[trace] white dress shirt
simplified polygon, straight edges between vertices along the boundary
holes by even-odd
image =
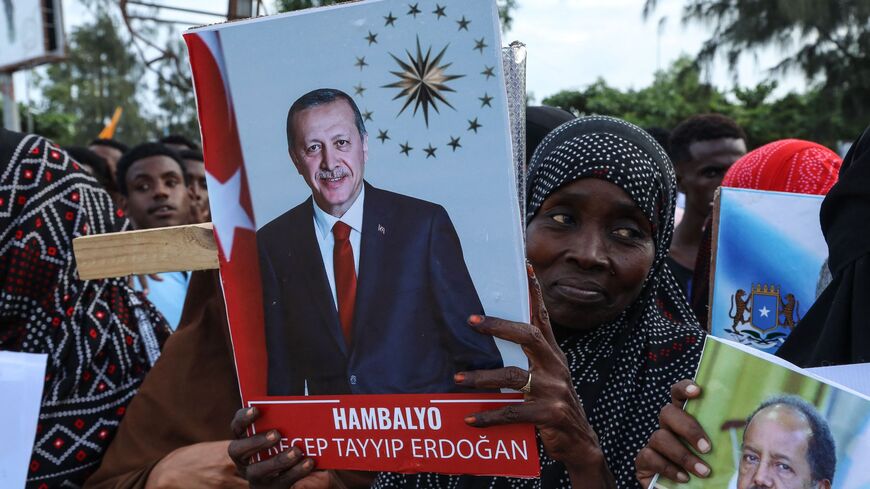
[[[332,229],[336,222],[341,221],[350,226],[351,232],[349,237],[353,252],[355,272],[359,276],[359,264],[364,195],[365,189],[363,185],[356,200],[341,218],[331,215],[319,208],[315,200],[313,204],[314,212],[313,218],[315,235],[319,246],[324,267],[329,283],[334,303],[337,311],[337,295],[335,282],[334,263],[333,257],[335,240]]]

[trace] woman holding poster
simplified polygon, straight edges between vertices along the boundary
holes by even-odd
[[[530,265],[530,286],[536,291],[531,325],[472,315],[468,322],[476,331],[520,344],[530,360],[530,371],[514,368],[460,372],[454,378],[459,386],[489,389],[512,388],[526,393],[526,403],[469,415],[465,421],[475,428],[514,423],[534,423],[540,433],[541,475],[538,479],[482,478],[428,474],[379,474],[373,488],[503,487],[638,487],[633,459],[657,426],[658,409],[670,400],[670,385],[695,373],[704,334],[699,328],[664,261],[672,237],[676,186],[672,166],[662,149],[647,133],[632,124],[610,117],[586,117],[565,123],[549,134],[537,149],[530,164],[527,215],[527,254]],[[267,432],[233,442],[229,450],[254,487],[286,487],[312,473],[315,464],[296,449],[266,461],[246,466],[248,456],[276,445],[279,435]],[[232,426],[240,437],[258,414],[253,409],[239,411]],[[326,486],[328,477],[323,472],[312,475]]]

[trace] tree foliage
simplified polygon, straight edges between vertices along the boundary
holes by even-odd
[[[725,92],[702,81],[700,69],[689,57],[681,57],[666,70],[659,71],[650,86],[639,89],[620,90],[609,86],[602,78],[580,91],[562,91],[543,100],[544,104],[563,108],[579,115],[601,114],[623,118],[642,127],[656,126],[671,129],[684,119],[694,114],[716,112],[731,116],[746,130],[751,148],[777,139],[796,138],[811,140],[834,148],[839,140],[849,139],[862,128],[850,126],[836,109],[829,107],[820,89],[811,90],[803,94],[790,93],[777,99],[773,97],[777,82],[770,81],[753,88],[738,88]]]
[[[75,27],[70,35],[66,61],[49,65],[44,77],[39,82],[43,97],[42,105],[35,108],[35,130],[61,144],[83,144],[96,137],[107,121],[111,118],[116,106],[121,106],[124,112],[116,133],[118,139],[131,142],[143,141],[156,136],[156,127],[141,110],[141,102],[138,96],[143,70],[139,59],[127,49],[125,42],[119,37],[115,21],[104,11],[100,11],[93,22]],[[64,121],[75,121],[71,126]]]
[[[772,77],[788,71],[797,71],[804,75],[816,96],[827,102],[820,106],[829,108],[817,114],[823,117],[833,109],[851,126],[862,126],[870,122],[870,56],[870,1],[861,0],[684,0],[683,22],[701,24],[709,28],[710,36],[703,45],[696,59],[700,64],[709,66],[718,54],[725,55],[733,71],[740,57],[766,47],[778,48],[783,54],[780,61],[772,71]],[[654,11],[658,0],[646,0],[644,14],[648,16]]]

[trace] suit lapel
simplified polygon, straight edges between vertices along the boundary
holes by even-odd
[[[379,283],[381,275],[379,271],[386,259],[385,250],[387,240],[386,236],[389,231],[389,210],[381,203],[381,191],[366,183],[361,238],[360,260],[352,335],[352,345],[359,344],[358,340],[363,337],[364,333],[360,331],[368,316],[370,306],[376,302],[374,295],[383,292]]]
[[[296,244],[290,248],[300,250],[299,254],[294,258],[295,269],[302,272],[309,289],[311,298],[323,321],[322,325],[326,328],[343,353],[347,355],[347,346],[344,339],[336,309],[332,298],[332,294],[321,257],[320,247],[317,242],[313,221],[313,202],[310,197],[306,202],[306,218],[299,229],[290,229],[290,235]],[[291,274],[296,270],[289,270]]]

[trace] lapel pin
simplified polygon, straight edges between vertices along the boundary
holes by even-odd
[[[378,231],[383,235],[385,235],[385,227],[383,225],[379,224],[378,227]]]

